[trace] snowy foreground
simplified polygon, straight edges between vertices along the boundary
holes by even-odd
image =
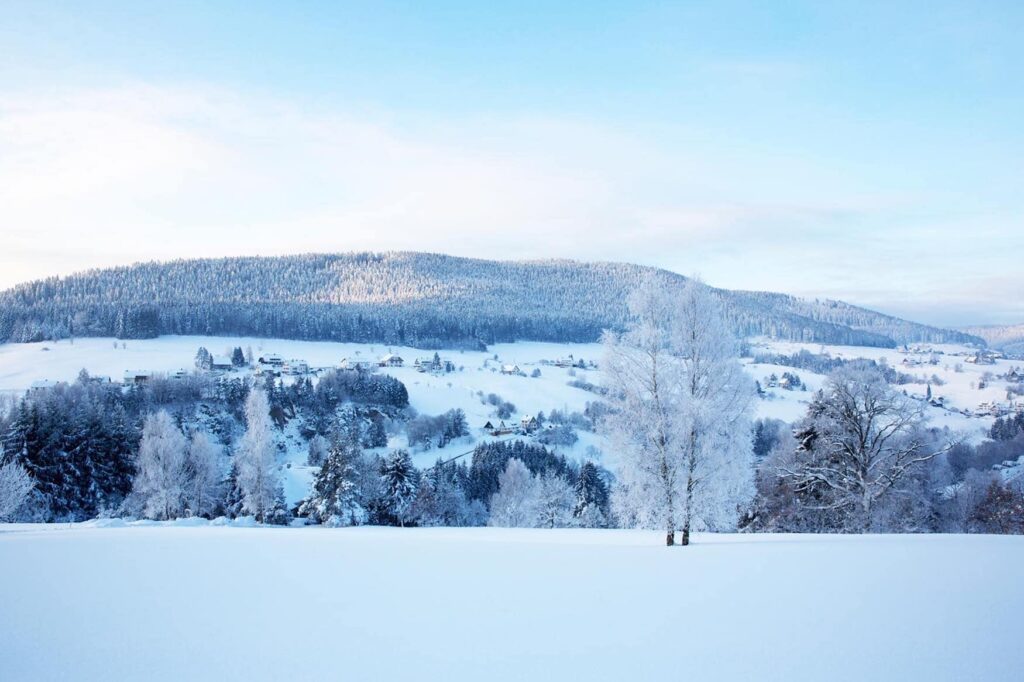
[[[1019,680],[1024,666],[1024,582],[1024,538],[989,536],[699,536],[690,548],[659,547],[660,534],[631,531],[465,529],[170,527],[154,525],[103,528],[92,523],[75,526],[0,526],[0,679],[343,680]]]

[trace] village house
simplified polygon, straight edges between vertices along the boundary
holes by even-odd
[[[40,380],[32,382],[30,386],[29,393],[38,393],[46,391],[56,386],[58,382],[47,380]]]
[[[289,359],[283,366],[283,373],[289,375],[304,375],[309,373],[309,367],[306,361],[299,359]]]
[[[231,371],[234,367],[230,357],[226,356],[213,356],[211,360],[211,370],[216,371]]]
[[[525,374],[517,365],[513,364],[504,364],[501,368],[501,374],[505,375],[516,376],[525,376]]]
[[[489,421],[484,425],[483,430],[490,434],[492,436],[499,436],[511,434],[515,431],[502,420],[496,425]]]
[[[140,385],[146,383],[152,379],[153,375],[152,371],[140,370],[126,370],[124,373],[124,377],[123,382],[125,386]]]
[[[284,361],[280,355],[276,354],[267,354],[258,358],[258,363],[264,365],[268,365],[276,367],[283,367]]]
[[[370,361],[346,358],[343,358],[339,364],[339,369],[353,371],[357,370],[364,371],[372,371],[376,366],[376,364]]]
[[[520,422],[520,427],[523,432],[527,433],[531,433],[535,431],[539,428],[539,423],[535,416],[528,416],[523,417]]]
[[[388,354],[378,359],[378,367],[402,367],[404,364],[404,359],[396,354]]]
[[[984,365],[991,365],[995,364],[997,354],[990,351],[979,351],[965,358],[965,362],[973,364]]]

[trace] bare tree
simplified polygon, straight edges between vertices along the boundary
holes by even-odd
[[[833,373],[809,409],[809,415],[798,431],[798,443],[795,455],[781,470],[805,506],[817,510],[843,512],[852,517],[860,517],[862,528],[869,530],[877,504],[915,469],[950,449],[952,442],[939,443],[923,429],[925,418],[919,403],[892,389],[878,370],[867,368],[843,368]]]

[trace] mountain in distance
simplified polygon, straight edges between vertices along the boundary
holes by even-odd
[[[963,328],[962,331],[971,335],[980,337],[985,340],[988,345],[1006,352],[1020,355],[1024,355],[1024,323],[1013,325],[988,325]]]
[[[687,278],[665,270],[624,263],[561,260],[495,261],[416,252],[387,252],[180,260],[94,270],[22,284],[0,293],[0,341],[20,342],[79,336],[153,337],[162,334],[237,335],[353,342],[376,342],[423,347],[470,347],[512,341],[594,342],[605,328],[620,328],[625,321],[627,296],[647,277],[656,276],[668,291],[680,290]],[[819,343],[888,347],[912,342],[985,344],[977,335],[918,324],[834,300],[809,300],[783,294],[715,289],[737,334]]]

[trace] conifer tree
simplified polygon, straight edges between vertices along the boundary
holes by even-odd
[[[418,485],[418,473],[412,463],[409,453],[405,450],[400,449],[393,452],[384,462],[381,473],[382,495],[382,502],[385,512],[403,527],[409,519],[409,513],[416,497]]]

